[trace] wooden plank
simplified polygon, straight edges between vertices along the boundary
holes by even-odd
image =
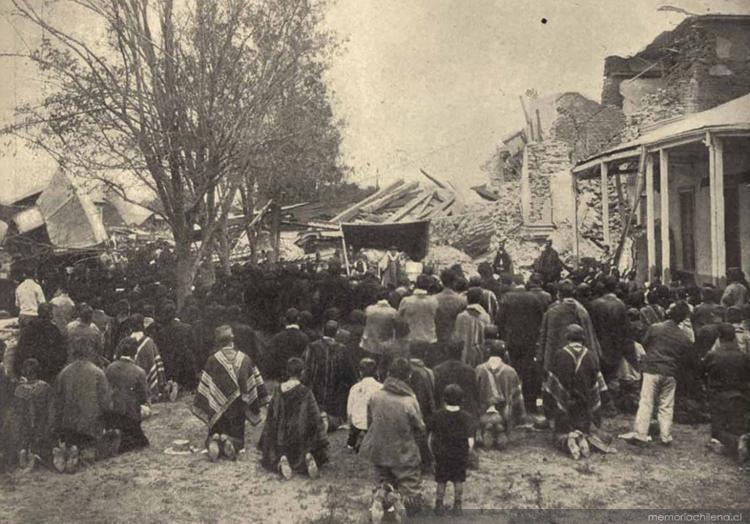
[[[443,189],[447,189],[447,186],[443,183],[434,177],[427,173],[424,169],[420,168],[420,172],[431,181],[440,188]]]
[[[407,193],[415,189],[420,185],[416,181],[395,189],[382,196],[374,201],[360,207],[360,211],[365,212],[373,212],[378,210]]]
[[[436,191],[433,190],[429,195],[424,201],[415,212],[415,216],[419,216],[425,211],[436,194]]]
[[[643,186],[645,182],[646,159],[648,155],[647,155],[645,146],[641,146],[640,151],[639,174],[633,196],[633,201],[634,203],[628,216],[626,223],[624,224],[622,234],[615,253],[613,267],[618,267],[623,252],[625,241],[629,234],[631,225],[638,208],[641,199],[640,196],[643,190]]]
[[[415,209],[417,208],[426,201],[432,197],[432,193],[428,192],[419,195],[398,211],[392,214],[385,222],[388,223],[393,223],[398,221],[402,219]]]
[[[600,186],[601,196],[603,237],[603,241],[606,246],[610,246],[611,242],[610,231],[609,196],[609,192],[608,188],[609,184],[608,173],[608,166],[606,162],[601,162],[600,167]]]
[[[354,204],[331,219],[331,222],[335,223],[339,223],[347,221],[354,217],[360,210],[363,206],[375,201],[384,195],[394,190],[405,183],[400,179],[376,192],[364,199]]]

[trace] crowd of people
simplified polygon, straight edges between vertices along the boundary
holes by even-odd
[[[372,511],[375,521],[388,511],[414,515],[422,509],[422,476],[435,475],[437,513],[445,512],[446,483],[454,483],[453,511],[460,512],[467,470],[477,465],[477,448],[503,450],[520,426],[550,432],[552,445],[577,460],[595,451],[612,452],[613,441],[602,421],[619,413],[634,415],[632,432],[620,436],[634,445],[672,444],[672,421],[709,422],[711,445],[745,461],[750,433],[750,306],[748,286],[741,269],[729,270],[726,288],[686,286],[679,282],[638,284],[634,274],[622,278],[605,263],[577,271],[567,270],[549,241],[525,281],[513,271],[513,262],[502,245],[492,263],[480,263],[477,275],[467,275],[459,264],[439,271],[407,264],[394,248],[375,264],[353,255],[353,270],[347,275],[335,259],[324,265],[234,266],[231,272],[195,289],[178,309],[166,264],[144,261],[135,277],[98,280],[99,295],[65,277],[54,282],[51,300],[29,271],[14,290],[20,331],[17,344],[5,348],[0,377],[0,427],[3,467],[31,468],[40,461],[61,472],[74,472],[81,464],[149,445],[141,425],[155,402],[174,402],[180,395],[192,394],[192,412],[207,425],[205,447],[209,460],[235,460],[246,447],[245,422],[263,426],[258,445],[264,466],[284,478],[300,473],[315,478],[329,459],[329,432],[348,427],[347,449],[371,461],[377,476]]]

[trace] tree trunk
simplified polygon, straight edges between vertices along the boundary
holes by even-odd
[[[189,240],[176,241],[175,251],[176,261],[176,297],[178,310],[181,310],[185,303],[185,299],[192,293],[192,288],[196,273],[196,267],[195,254],[191,252]]]
[[[271,212],[271,230],[272,252],[272,257],[271,261],[274,263],[278,262],[280,258],[280,237],[281,207],[274,203],[271,207],[270,214]]]
[[[232,243],[226,225],[226,220],[223,220],[224,223],[220,225],[217,231],[218,238],[216,239],[215,246],[215,251],[219,258],[224,275],[229,275],[231,271],[231,264],[230,259],[231,255]]]

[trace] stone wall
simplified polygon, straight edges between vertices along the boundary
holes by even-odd
[[[524,220],[531,224],[548,224],[552,222],[553,196],[551,190],[550,177],[562,171],[570,170],[571,164],[571,148],[565,141],[551,139],[540,142],[527,144],[526,149],[526,155],[527,169],[523,171],[528,173],[529,202],[528,209],[529,216]]]

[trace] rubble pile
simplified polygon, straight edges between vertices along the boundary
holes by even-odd
[[[459,215],[432,220],[430,236],[431,245],[444,245],[451,246],[467,254],[473,258],[483,255],[489,251],[494,237],[509,234],[520,226],[522,222],[520,203],[520,182],[514,181],[502,184],[502,189],[497,192],[498,201],[483,203],[472,207]]]
[[[423,184],[416,181],[406,183],[402,178],[383,188],[340,213],[331,220],[332,224],[347,223],[373,223],[377,224],[396,223],[432,219],[442,216],[449,216],[461,211],[454,190],[423,172],[433,184]]]

